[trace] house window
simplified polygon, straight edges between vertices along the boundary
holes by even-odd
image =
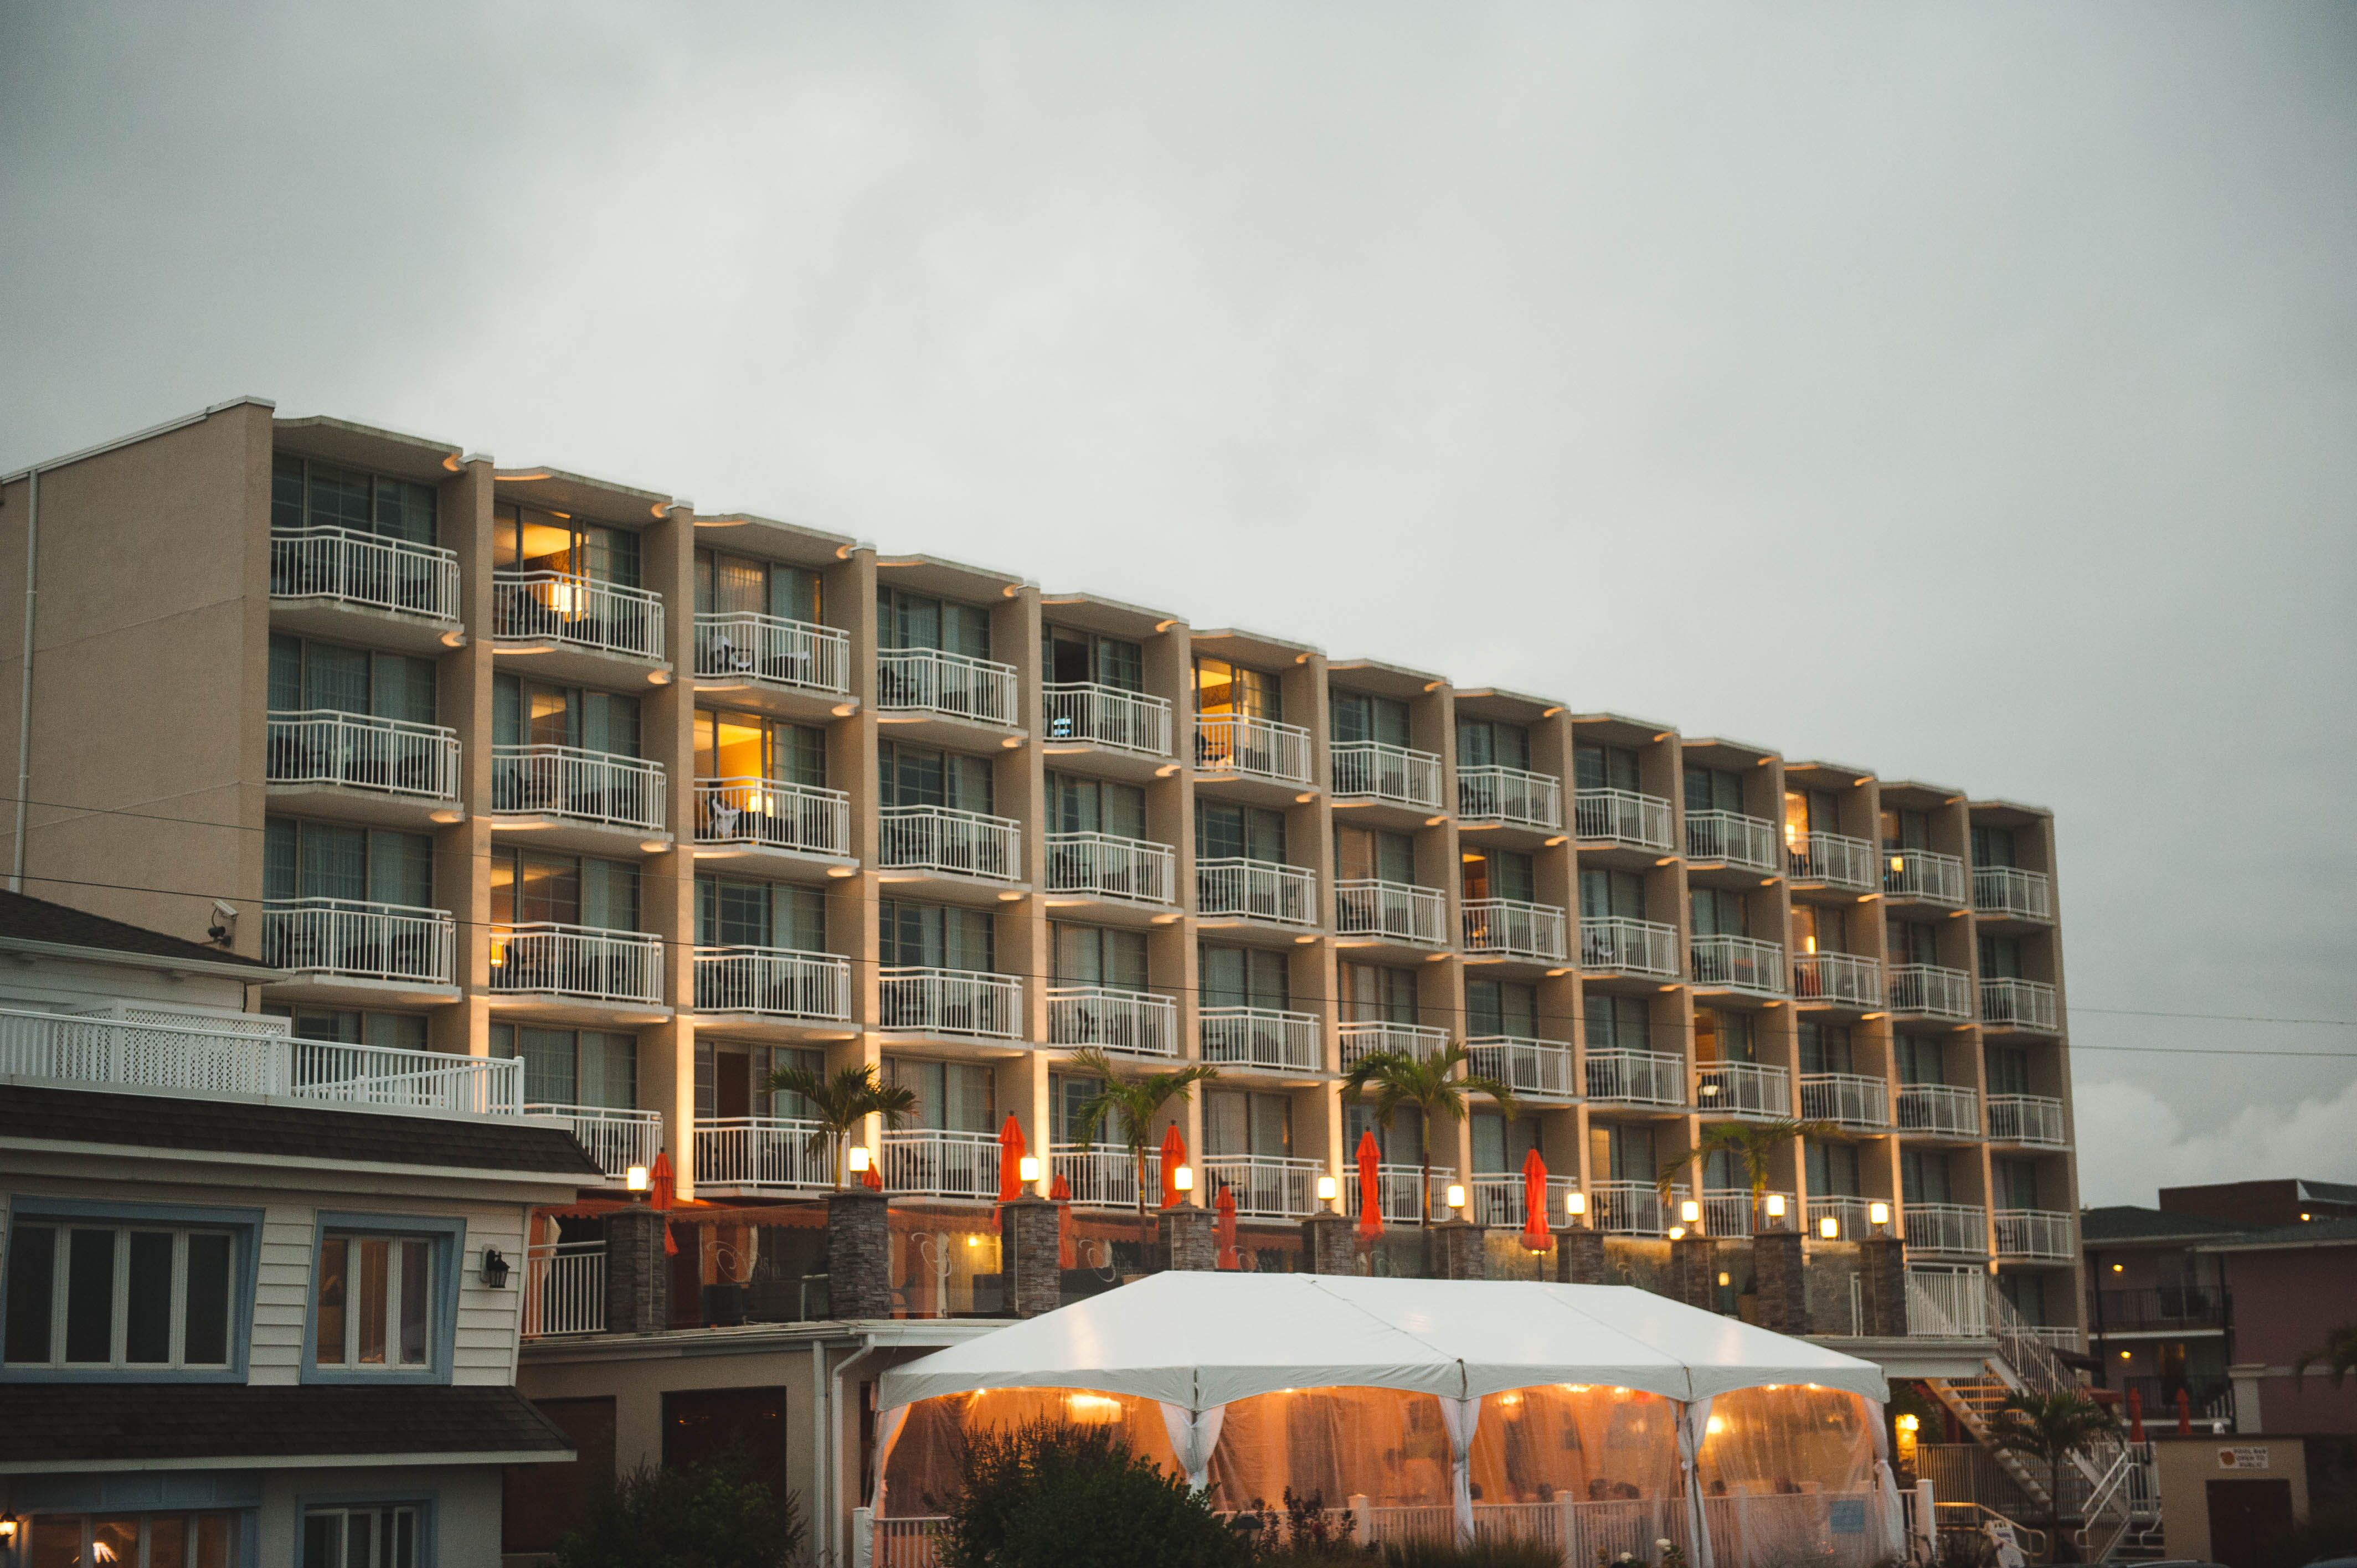
[[[881,645],[888,650],[935,650],[986,660],[991,655],[990,612],[985,608],[879,586],[877,597]]]
[[[275,817],[265,821],[265,899],[330,898],[416,908],[433,907],[433,842],[427,835]]]
[[[1410,712],[1407,703],[1397,699],[1335,691],[1329,699],[1332,744],[1372,743],[1405,748],[1410,743]]]
[[[1275,864],[1287,864],[1286,818],[1282,811],[1262,808],[1215,803],[1199,800],[1197,803],[1197,853],[1200,859],[1243,858]]]
[[[309,1509],[305,1510],[302,1568],[417,1568],[421,1505],[399,1504]]]
[[[813,726],[795,725],[745,713],[697,709],[694,716],[694,768],[699,779],[755,778],[813,788],[824,788],[827,777],[824,731]]]
[[[1792,912],[1793,946],[1796,955],[1846,952],[1846,913],[1839,908],[1794,903]]]
[[[1136,642],[1060,628],[1043,628],[1043,650],[1047,682],[1057,684],[1095,684],[1132,693],[1143,691],[1141,646]]]
[[[823,624],[821,575],[809,569],[708,550],[695,552],[694,608],[698,614],[755,614],[814,625]]]
[[[1575,746],[1576,788],[1581,789],[1617,789],[1633,792],[1640,789],[1640,755],[1632,748],[1606,745],[1587,744]]]
[[[1280,722],[1284,716],[1279,678],[1266,672],[1243,668],[1216,658],[1198,655],[1193,663],[1198,714],[1242,716]]]
[[[335,467],[285,454],[274,457],[271,526],[274,533],[328,527],[431,546],[436,541],[436,492],[433,487]]]
[[[321,1234],[313,1306],[313,1360],[319,1369],[361,1373],[428,1372],[434,1367],[436,1333],[436,1293],[438,1274],[449,1265],[436,1255],[445,1250],[438,1237],[366,1230],[345,1231],[329,1229]]]
[[[1460,717],[1458,721],[1458,766],[1461,768],[1495,766],[1527,771],[1530,767],[1530,751],[1527,728],[1520,725]]]
[[[22,1561],[33,1568],[78,1568],[90,1563],[104,1568],[230,1568],[242,1558],[238,1554],[239,1516],[227,1512],[139,1514],[35,1514],[27,1523],[27,1538],[19,1543]]]
[[[4,1359],[8,1369],[51,1369],[135,1370],[228,1369],[235,1358],[241,1232],[231,1230],[18,1218],[8,1236]]]
[[[494,677],[494,744],[501,746],[540,745],[565,746],[627,757],[638,757],[641,737],[639,700],[628,695],[526,681],[517,676],[501,674]]]
[[[636,1105],[637,1041],[635,1035],[620,1032],[554,1029],[495,1023],[490,1026],[489,1054],[496,1059],[522,1058],[524,1063],[524,1100],[527,1103],[630,1109]]]
[[[427,725],[437,723],[436,664],[432,660],[314,641],[288,634],[274,633],[270,638],[266,705],[274,713],[332,712]]]
[[[994,811],[994,764],[989,758],[885,741],[878,746],[882,806],[888,807],[930,806],[988,815]]]
[[[635,588],[641,586],[639,535],[628,530],[578,522],[554,513],[502,503],[494,508],[493,564],[496,570],[531,573],[550,572]]]

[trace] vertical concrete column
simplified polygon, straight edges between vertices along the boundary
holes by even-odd
[[[1216,1268],[1216,1249],[1214,1236],[1214,1215],[1208,1209],[1185,1203],[1159,1211],[1159,1233],[1166,1268],[1174,1271],[1210,1272]]]
[[[1055,1310],[1061,1305],[1059,1250],[1059,1208],[1055,1203],[1036,1196],[1028,1196],[999,1206],[999,1225],[1002,1275],[1006,1283],[1007,1311],[1015,1317],[1030,1317]]]
[[[1555,1230],[1556,1249],[1556,1278],[1558,1283],[1586,1284],[1607,1283],[1604,1237],[1602,1232],[1585,1226],[1571,1226]]]
[[[827,1251],[832,1316],[845,1320],[884,1318],[891,1316],[888,1201],[885,1195],[860,1187],[831,1192],[826,1198]]]
[[[640,869],[640,929],[662,938],[662,977],[670,1015],[640,1032],[639,1052],[641,1102],[664,1113],[664,1134],[681,1197],[693,1197],[699,1176],[694,1159],[694,515],[691,508],[669,505],[640,539],[642,575],[647,589],[662,596],[664,618],[662,655],[669,668],[652,671],[640,698],[640,755],[662,765],[665,779],[664,832],[645,841],[651,848]]]
[[[1904,1337],[1908,1332],[1908,1315],[1905,1284],[1904,1242],[1894,1236],[1872,1236],[1858,1242],[1865,1334],[1869,1337]]]
[[[458,645],[437,659],[437,706],[442,723],[455,729],[460,743],[460,819],[436,828],[435,835],[435,897],[456,918],[454,978],[461,993],[459,1002],[429,1014],[429,1040],[434,1048],[461,1054],[484,1054],[489,1047],[491,903],[490,874],[493,842],[490,823],[494,731],[494,677],[492,562],[494,481],[491,459],[474,456],[438,488],[437,509],[440,541],[458,557],[462,624]]]
[[[1760,1326],[1779,1333],[1803,1337],[1811,1331],[1806,1294],[1803,1233],[1796,1230],[1761,1231],[1753,1235],[1752,1251]]]
[[[1039,1044],[1047,1043],[1048,985],[1052,968],[1045,897],[1047,811],[1045,805],[1043,656],[1039,590],[1033,583],[1006,588],[1006,600],[993,611],[993,655],[1017,671],[1018,745],[1002,751],[995,770],[996,813],[1021,822],[1020,876],[1030,892],[1019,901],[1001,904],[998,919],[1002,970],[1023,978],[1020,1020],[1023,1040]],[[1047,1133],[1044,1081],[1037,1106],[1027,1101],[1011,1106],[1031,1146],[1045,1158]]]
[[[1715,1240],[1709,1237],[1690,1235],[1671,1241],[1670,1297],[1706,1311],[1717,1310],[1717,1260]]]
[[[1346,1215],[1322,1210],[1301,1222],[1305,1272],[1318,1274],[1355,1275],[1358,1271],[1351,1220]]]
[[[1427,1228],[1428,1267],[1433,1278],[1447,1280],[1481,1280],[1489,1277],[1484,1242],[1485,1228],[1465,1219],[1451,1219]]]
[[[1172,845],[1179,918],[1160,929],[1169,934],[1152,954],[1157,967],[1167,952],[1172,960],[1168,974],[1157,970],[1154,982],[1176,987],[1179,1059],[1190,1063],[1201,1060],[1200,953],[1198,946],[1194,764],[1197,754],[1196,703],[1190,628],[1174,618],[1145,648],[1145,663],[1148,686],[1171,702],[1172,773],[1169,791],[1148,791],[1149,830]],[[1191,1159],[1200,1164],[1207,1122],[1203,1085],[1195,1087],[1171,1119],[1180,1126]]]
[[[664,1250],[665,1219],[662,1214],[646,1206],[634,1206],[609,1213],[606,1220],[606,1330],[610,1333],[646,1333],[665,1330],[670,1325],[670,1270]]]
[[[881,1069],[881,1039],[877,1032],[881,946],[878,916],[880,884],[876,870],[879,832],[878,726],[876,713],[877,655],[882,632],[877,612],[876,553],[872,546],[862,544],[840,549],[841,564],[828,569],[823,581],[827,623],[846,633],[849,696],[828,732],[830,783],[848,793],[852,855],[859,862],[856,874],[827,882],[829,945],[849,961],[850,1036],[828,1047],[827,1070],[864,1065]],[[871,1118],[856,1140],[880,1149],[878,1119]]]

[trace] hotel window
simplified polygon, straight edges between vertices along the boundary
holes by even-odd
[[[983,1065],[888,1056],[884,1058],[888,1081],[911,1089],[918,1101],[911,1124],[924,1129],[976,1133],[994,1132],[991,1069]]]
[[[433,487],[343,468],[287,455],[274,457],[271,526],[274,532],[290,532],[310,528],[333,528],[427,546],[436,543],[436,492]]]
[[[1391,698],[1335,691],[1329,698],[1332,744],[1372,743],[1401,747],[1410,745],[1410,711],[1406,702]]]
[[[1049,627],[1043,628],[1043,660],[1046,682],[1057,684],[1093,684],[1133,693],[1143,692],[1142,649],[1136,642],[1068,628]]]
[[[1684,810],[1690,813],[1713,811],[1740,813],[1743,810],[1743,775],[1736,771],[1689,764],[1684,769]]]
[[[491,919],[502,929],[531,923],[558,923],[607,930],[635,931],[639,924],[639,870],[634,865],[519,850],[494,849],[490,861]]]
[[[1803,1019],[1799,1026],[1799,1057],[1801,1072],[1805,1075],[1853,1072],[1852,1033],[1846,1026],[1818,1023]]]
[[[1344,961],[1338,968],[1343,1021],[1413,1025],[1418,1021],[1418,983],[1415,971],[1397,967]]]
[[[1936,1037],[1903,1033],[1894,1036],[1894,1048],[1900,1082],[1904,1085],[1941,1085],[1946,1082],[1942,1043]]]
[[[1100,986],[1135,992],[1146,990],[1148,980],[1147,941],[1143,932],[1056,922],[1050,925],[1053,978],[1058,985]]]
[[[1576,788],[1581,789],[1617,789],[1634,792],[1640,789],[1640,756],[1633,748],[1607,745],[1585,744],[1575,746]]]
[[[501,673],[494,678],[494,744],[501,746],[539,745],[566,746],[619,757],[636,757],[640,755],[640,718],[638,699],[626,695],[572,687],[552,686]]]
[[[432,660],[317,642],[282,632],[270,637],[267,689],[267,704],[272,713],[330,712],[427,725],[437,724],[436,665]]]
[[[1485,1174],[1519,1173],[1527,1155],[1541,1147],[1541,1126],[1536,1116],[1521,1116],[1509,1121],[1495,1111],[1476,1110],[1471,1116],[1472,1170]]]
[[[1910,921],[1893,915],[1886,919],[1886,933],[1890,962],[1895,965],[1912,964],[1936,965],[1939,961],[1937,928],[1930,923]]]
[[[701,875],[695,878],[695,942],[700,947],[749,947],[813,953],[828,952],[824,894],[818,888]]]
[[[1612,918],[1643,918],[1645,911],[1645,894],[1643,875],[1634,872],[1597,868],[1582,868],[1579,873],[1580,914],[1583,918],[1598,919]]]
[[[1899,808],[1885,808],[1880,813],[1883,847],[1888,851],[1930,850],[1931,821],[1929,813],[1921,811]]]
[[[1049,1118],[1051,1139],[1056,1144],[1078,1144],[1082,1136],[1083,1109],[1102,1090],[1103,1079],[1063,1072],[1049,1073]],[[1093,1146],[1120,1153],[1125,1124],[1116,1110],[1104,1115],[1090,1133]]]
[[[1046,775],[1049,832],[1056,833],[1100,833],[1135,840],[1146,838],[1146,797],[1144,789],[1135,785],[1092,779],[1052,771]]]
[[[995,972],[995,937],[992,916],[986,911],[887,899],[879,904],[880,962],[886,967],[942,968],[978,972]]]
[[[1381,1125],[1371,1103],[1353,1103],[1346,1106],[1345,1156],[1349,1170],[1343,1185],[1355,1187],[1355,1164],[1358,1147],[1363,1135],[1372,1133],[1377,1144],[1379,1164],[1414,1165],[1421,1162],[1424,1147],[1422,1112],[1409,1105],[1396,1109],[1389,1130]]]
[[[493,564],[496,570],[527,573],[553,573],[633,588],[641,586],[640,538],[629,530],[579,522],[563,514],[500,503],[494,508]]]
[[[1275,864],[1288,864],[1286,850],[1286,825],[1284,812],[1273,810],[1197,800],[1197,854],[1200,859],[1243,858]]]
[[[767,1087],[774,1072],[796,1069],[826,1077],[823,1052],[812,1048],[755,1045],[699,1037],[694,1052],[694,1112],[697,1118],[735,1120],[758,1115],[793,1120],[814,1119],[804,1097],[786,1090],[770,1091]]]
[[[986,660],[991,657],[990,612],[981,607],[880,586],[877,593],[881,645],[887,650],[934,650]]]
[[[1649,1051],[1653,1049],[1650,1038],[1649,1004],[1645,998],[1590,992],[1583,998],[1587,1050]]]
[[[1493,766],[1529,771],[1530,751],[1527,728],[1520,725],[1460,717],[1458,721],[1458,766],[1461,768]]]
[[[314,1508],[305,1511],[302,1568],[418,1568],[421,1509],[416,1505],[372,1505],[364,1507]]]
[[[1536,987],[1523,983],[1469,979],[1466,986],[1468,1033],[1472,1037],[1503,1036],[1518,1038],[1538,1038]]]
[[[1696,1059],[1703,1063],[1754,1063],[1758,1061],[1754,1020],[1750,1014],[1698,1007],[1695,1016]]]
[[[2017,867],[2015,834],[2012,829],[1975,825],[1971,830],[1971,852],[1973,863],[1976,867]]]
[[[423,1050],[428,1048],[428,1020],[423,1015],[341,1009],[294,1008],[282,1015],[290,1017],[292,1034],[297,1038],[383,1048]]]
[[[1986,1066],[1989,1092],[1994,1095],[2025,1095],[2031,1092],[2029,1051],[2022,1047],[1991,1042],[1986,1047]]]
[[[878,745],[882,805],[886,807],[933,807],[987,815],[993,813],[995,800],[992,759],[887,741]]]
[[[38,1218],[20,1214],[9,1230],[6,1254],[5,1361],[8,1369],[44,1369],[133,1371],[227,1370],[241,1348],[233,1344],[242,1277],[240,1247],[251,1245],[251,1233],[228,1228]]]
[[[2045,1277],[2041,1273],[2027,1271],[2006,1271],[1997,1275],[1996,1283],[2000,1293],[2028,1324],[2041,1325],[2047,1322],[2045,1304]]]
[[[1414,841],[1408,834],[1336,824],[1334,828],[1335,876],[1341,880],[1375,879],[1411,886],[1415,884]]]
[[[1286,952],[1254,948],[1224,947],[1203,942],[1199,949],[1199,967],[1203,1007],[1248,1007],[1281,1011],[1290,1009],[1289,961]]]
[[[1466,900],[1500,899],[1526,903],[1535,900],[1534,861],[1530,854],[1517,851],[1494,849],[1461,854],[1462,896]]]
[[[524,1064],[524,1100],[527,1103],[631,1109],[637,1102],[637,1037],[623,1032],[565,1030],[495,1023],[490,1026],[489,1054],[496,1059],[522,1059]]]
[[[1846,951],[1846,913],[1839,908],[1794,903],[1792,909],[1792,939],[1795,952],[1802,955]]]
[[[265,820],[265,900],[274,902],[306,898],[337,899],[416,908],[433,908],[433,842],[427,835],[350,827],[305,820],[270,818]]]
[[[1838,833],[1838,799],[1833,792],[1816,789],[1786,790],[1784,800],[1785,834],[1788,845],[1798,845],[1809,833]]]
[[[1590,1126],[1590,1168],[1600,1179],[1643,1184],[1647,1188],[1654,1187],[1659,1176],[1653,1131],[1646,1126],[1611,1123]]]
[[[823,624],[821,579],[818,573],[800,567],[707,550],[695,552],[694,608],[698,614],[754,614],[814,625]]]
[[[694,714],[694,773],[699,779],[760,779],[813,788],[825,788],[827,780],[825,736],[823,729],[770,719],[752,714],[699,709]]]
[[[1996,1197],[1996,1208],[2011,1209],[2040,1209],[2039,1171],[2035,1161],[2000,1156],[1990,1161]]]
[[[367,1374],[422,1374],[434,1370],[437,1338],[436,1284],[450,1267],[448,1236],[329,1228],[320,1237],[313,1305],[312,1359],[320,1369]]]
[[[1978,938],[1978,955],[1980,972],[1984,979],[2024,979],[2019,939],[1999,936],[1983,935]]]
[[[1691,933],[1697,938],[1715,935],[1742,936],[1746,934],[1746,902],[1744,895],[1727,889],[1710,887],[1696,887],[1690,890]]]
[[[1958,1201],[1947,1154],[1943,1151],[1904,1147],[1900,1154],[1901,1191],[1906,1203],[1950,1203]]]
[[[231,1511],[93,1515],[37,1513],[26,1521],[26,1538],[18,1542],[19,1560],[30,1568],[79,1568],[87,1563],[106,1568],[229,1568],[244,1560],[238,1552],[239,1517]]]
[[[1234,715],[1282,722],[1284,714],[1279,677],[1265,672],[1240,667],[1220,659],[1199,655],[1193,661],[1197,713],[1202,715]]]
[[[1862,1197],[1859,1155],[1855,1144],[1811,1139],[1804,1143],[1805,1181],[1812,1197]]]
[[[1213,1090],[1206,1094],[1205,1132],[1207,1152],[1213,1155],[1283,1158],[1290,1155],[1290,1099],[1284,1094]]]

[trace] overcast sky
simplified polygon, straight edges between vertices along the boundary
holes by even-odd
[[[1137,602],[1565,700],[2056,810],[2086,1197],[2149,1203],[2160,1183],[2287,1175],[2357,1181],[2357,1026],[2211,1021],[2191,1015],[2357,1021],[2357,5],[83,5],[0,0],[0,471],[241,393],[600,476]]]

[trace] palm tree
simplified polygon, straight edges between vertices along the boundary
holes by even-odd
[[[2294,1364],[2295,1380],[2304,1379],[2307,1370],[2313,1365],[2322,1364],[2335,1390],[2340,1389],[2350,1373],[2357,1369],[2357,1325],[2349,1325],[2329,1331],[2325,1347],[2303,1354]]]
[[[2100,1437],[2119,1433],[2117,1419],[2108,1408],[2067,1389],[2041,1396],[2016,1392],[1996,1412],[1990,1426],[1990,1440],[1998,1449],[2040,1458],[2048,1467],[2048,1529],[2052,1552],[2059,1556],[2065,1541],[2062,1532],[2062,1472],[2073,1456],[2092,1451]]]
[[[1421,1164],[1421,1214],[1430,1215],[1431,1155],[1430,1129],[1442,1121],[1461,1122],[1466,1114],[1465,1097],[1469,1092],[1489,1097],[1510,1121],[1519,1110],[1512,1087],[1495,1079],[1469,1073],[1457,1077],[1455,1069],[1469,1060],[1464,1046],[1452,1042],[1444,1050],[1427,1055],[1378,1050],[1362,1057],[1348,1076],[1342,1088],[1343,1099],[1356,1103],[1372,1085],[1374,1120],[1388,1133],[1400,1108],[1412,1105],[1420,1110],[1426,1131]]]
[[[882,1082],[873,1063],[845,1067],[830,1078],[807,1069],[789,1068],[774,1070],[766,1082],[770,1093],[793,1093],[803,1101],[807,1115],[833,1143],[835,1187],[844,1187],[845,1144],[869,1115],[880,1116],[888,1129],[904,1121],[917,1111],[917,1094],[907,1086]]]
[[[1751,1229],[1755,1232],[1760,1229],[1760,1210],[1774,1155],[1795,1137],[1820,1138],[1839,1134],[1839,1125],[1827,1122],[1780,1119],[1769,1121],[1712,1123],[1705,1128],[1693,1151],[1663,1165],[1657,1179],[1657,1189],[1666,1202],[1678,1175],[1691,1164],[1695,1173],[1695,1191],[1699,1197],[1705,1164],[1710,1155],[1723,1151],[1735,1155],[1743,1163],[1751,1186]]]
[[[1146,1201],[1148,1187],[1145,1170],[1153,1124],[1171,1098],[1184,1098],[1195,1083],[1217,1079],[1218,1068],[1200,1063],[1136,1079],[1123,1079],[1112,1058],[1103,1050],[1092,1047],[1073,1050],[1068,1065],[1079,1074],[1097,1079],[1095,1093],[1077,1108],[1077,1141],[1084,1151],[1092,1146],[1098,1132],[1109,1122],[1132,1158],[1141,1243],[1149,1240]]]

